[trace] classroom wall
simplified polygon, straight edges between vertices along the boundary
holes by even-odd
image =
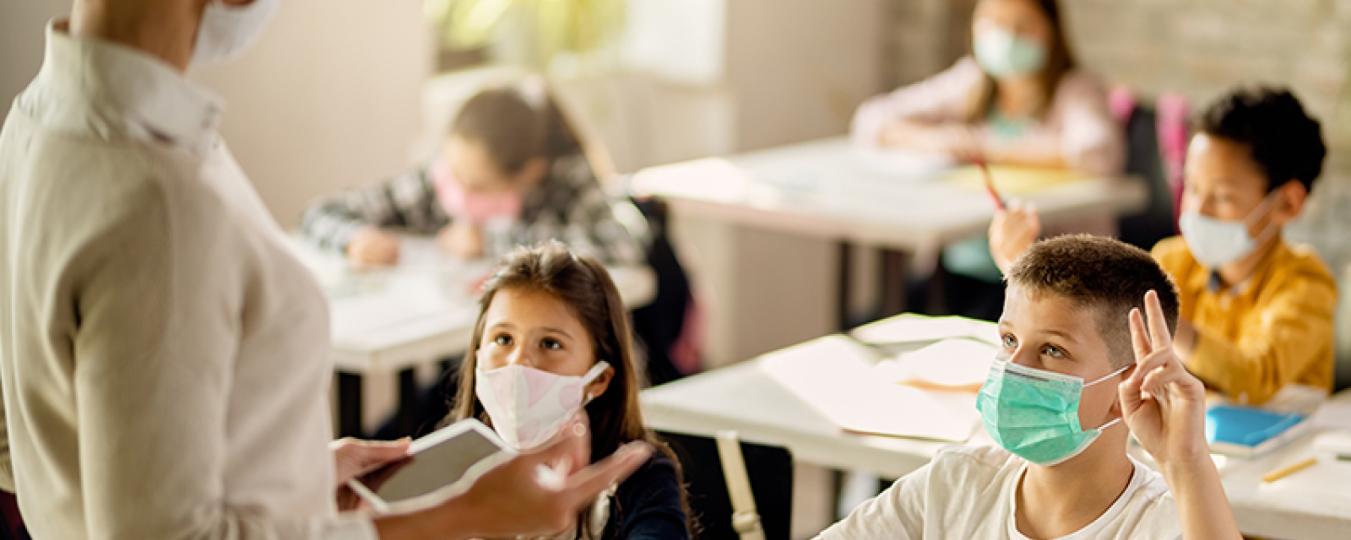
[[[391,2],[376,9],[363,0],[293,0],[283,2],[280,12],[255,48],[234,63],[192,69],[190,76],[223,97],[227,104],[222,133],[272,212],[284,226],[294,226],[311,198],[338,188],[371,181],[398,171],[410,161],[409,147],[419,128],[421,83],[430,74],[431,52],[428,33],[416,30],[422,27],[421,2]],[[0,2],[0,98],[4,104],[0,119],[8,113],[9,103],[37,73],[43,54],[45,21],[68,13],[73,0],[24,0]]]
[[[227,104],[222,133],[276,218],[286,227],[298,225],[301,214],[313,198],[345,187],[373,182],[402,171],[413,160],[410,150],[421,126],[421,85],[431,74],[432,48],[430,33],[424,30],[421,2],[384,2],[377,7],[365,0],[295,0],[282,2],[282,9],[255,48],[234,63],[195,69],[192,76],[223,96]]]
[[[853,108],[880,84],[884,1],[819,2],[814,0],[730,0],[726,2],[724,80],[734,99],[734,151],[740,152],[846,133]],[[712,367],[742,360],[836,330],[836,248],[834,242],[739,226],[684,219],[677,214],[673,233],[681,253],[694,274],[707,318],[706,360]]]
[[[21,0],[0,3],[0,123],[8,114],[11,102],[28,84],[36,74],[41,64],[44,48],[44,30],[47,21],[67,12],[72,0]]]
[[[1151,93],[1179,91],[1199,107],[1238,82],[1268,82],[1289,85],[1322,124],[1329,147],[1328,166],[1302,221],[1291,228],[1289,237],[1313,244],[1331,265],[1340,269],[1351,263],[1351,218],[1345,209],[1351,206],[1351,32],[1351,2],[1340,0],[1288,0],[1276,1],[1198,0],[1182,3],[1165,0],[1136,0],[1130,3],[1107,0],[1074,0],[1066,3],[1075,43],[1085,63],[1115,82]]]
[[[885,29],[882,24],[883,0],[852,0],[844,3],[813,0],[737,0],[727,1],[726,78],[737,94],[738,145],[742,151],[844,133],[857,103],[873,93],[879,82],[879,43]]]

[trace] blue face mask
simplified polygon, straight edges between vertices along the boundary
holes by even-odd
[[[997,79],[1030,75],[1039,71],[1045,66],[1047,55],[1046,48],[1039,42],[1021,37],[1014,33],[1001,28],[995,28],[981,31],[974,40],[974,55],[977,62],[988,74]]]
[[[1081,453],[1106,429],[1122,420],[1118,417],[1101,426],[1086,431],[1080,428],[1079,407],[1082,389],[1114,377],[1128,368],[1123,368],[1086,384],[1082,378],[1023,366],[1004,360],[995,362],[978,396],[976,405],[988,434],[1003,448],[1033,463],[1046,466],[1059,464]]]

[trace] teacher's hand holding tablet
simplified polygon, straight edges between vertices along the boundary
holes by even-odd
[[[570,527],[581,509],[610,487],[625,478],[649,459],[653,448],[642,442],[626,444],[610,456],[594,464],[590,463],[590,437],[585,420],[579,417],[571,421],[554,440],[540,450],[519,454],[486,472],[464,491],[423,509],[395,516],[384,516],[374,522],[381,538],[419,537],[474,538],[545,534]],[[387,462],[400,461],[403,455],[391,457]]]

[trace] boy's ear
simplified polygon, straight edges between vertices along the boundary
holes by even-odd
[[[1300,215],[1309,193],[1302,182],[1291,179],[1276,189],[1274,205],[1272,212],[1273,220],[1277,225],[1283,226],[1292,221]]]
[[[1109,414],[1115,416],[1124,416],[1124,413],[1122,409],[1121,401],[1118,396],[1118,399],[1114,399],[1109,409]],[[1131,377],[1134,373],[1138,366],[1138,364],[1133,363],[1121,373],[1122,378],[1122,382]]]

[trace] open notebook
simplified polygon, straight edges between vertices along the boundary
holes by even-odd
[[[1005,195],[1021,196],[1035,193],[1058,186],[1091,178],[1078,172],[1062,169],[1000,165],[995,165],[990,167],[999,192]],[[977,166],[966,166],[952,170],[948,177],[950,181],[969,190],[978,191],[984,189],[982,174]]]
[[[975,408],[975,391],[983,380],[994,355],[993,346],[970,340],[946,341],[890,360],[880,361],[875,350],[844,336],[830,336],[803,346],[792,348],[761,360],[760,367],[775,380],[845,431],[859,433],[964,443],[979,427],[979,416]]]

